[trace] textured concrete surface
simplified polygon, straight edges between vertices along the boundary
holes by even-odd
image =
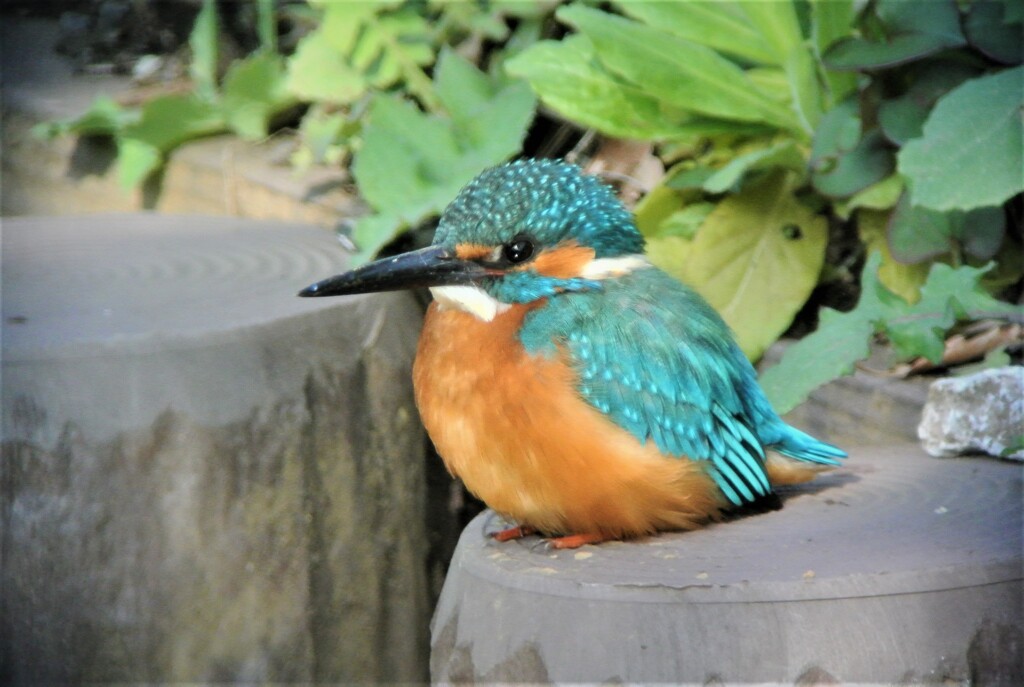
[[[483,513],[464,531],[433,621],[431,671],[435,682],[494,681],[575,683],[826,684],[945,682],[999,685],[1024,684],[1024,620],[1022,616],[1022,497],[1020,467],[1001,460],[957,459],[937,463],[912,443],[886,447],[854,448],[845,467],[785,493],[783,510],[721,523],[696,532],[666,534],[632,542],[612,542],[571,551],[550,551],[536,536],[501,544],[486,536],[505,525],[490,512]]]
[[[271,681],[406,681],[426,678],[429,605],[425,534],[424,440],[413,403],[409,368],[422,314],[408,293],[311,301],[294,297],[300,287],[344,268],[344,256],[330,233],[314,227],[199,217],[113,216],[4,220],[2,267],[3,365],[3,427],[0,483],[0,680],[6,683]]]
[[[965,377],[953,377],[938,380],[932,383],[917,433],[926,451],[932,455],[941,456],[972,454],[984,454],[1024,461],[1024,448],[1004,454],[1010,446],[1019,446],[1024,435],[1024,367],[1009,366],[985,371]]]

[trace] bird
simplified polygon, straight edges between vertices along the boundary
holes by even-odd
[[[514,525],[493,534],[500,542],[539,533],[557,550],[701,527],[736,512],[782,507],[774,487],[806,481],[839,464],[846,452],[787,424],[777,415],[758,384],[755,371],[719,314],[694,290],[651,264],[632,214],[603,181],[562,160],[524,158],[487,169],[468,183],[442,212],[430,246],[378,260],[307,286],[299,296],[320,297],[428,287],[433,297],[425,316],[412,369],[415,400],[426,430],[448,471],[488,506]]]

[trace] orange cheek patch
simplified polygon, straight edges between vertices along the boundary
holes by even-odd
[[[581,246],[574,241],[570,241],[561,244],[550,250],[542,253],[529,265],[539,273],[546,276],[562,279],[566,279],[579,276],[586,265],[594,259],[596,253],[593,249]]]
[[[495,248],[479,244],[470,244],[458,244],[456,247],[456,254],[459,259],[466,260],[476,260],[488,257],[492,255]]]

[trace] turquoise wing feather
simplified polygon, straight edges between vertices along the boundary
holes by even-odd
[[[766,445],[801,459],[832,464],[844,453],[784,424],[776,415],[757,384],[755,372],[733,340],[725,323],[699,295],[655,268],[645,268],[620,278],[603,282],[601,290],[555,296],[543,307],[529,314],[519,337],[529,352],[553,354],[557,345],[567,352],[578,374],[579,392],[584,399],[642,441],[653,441],[664,454],[709,461],[709,471],[728,500],[736,505],[751,503],[771,492],[764,464]],[[788,445],[798,440],[810,443]]]

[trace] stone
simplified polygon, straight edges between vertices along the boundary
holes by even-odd
[[[330,232],[315,227],[235,219],[137,214],[3,220],[3,427],[0,475],[0,683],[9,684],[100,682],[406,682],[426,679],[430,600],[424,471],[427,443],[416,417],[409,374],[422,312],[409,293],[324,299],[297,299],[298,289],[345,268],[345,256]]]
[[[940,457],[973,454],[984,454],[1024,461],[1024,449],[1020,446],[1024,433],[1024,366],[1007,366],[977,373],[969,376],[944,378],[932,383],[918,429],[918,435],[924,448],[929,454]]]
[[[1009,462],[950,458],[940,468],[913,442],[884,446],[852,447],[845,465],[804,485],[784,488],[782,510],[733,519],[698,530],[561,551],[549,549],[537,536],[501,543],[487,536],[507,525],[490,510],[479,516],[463,532],[432,623],[431,676],[435,683],[513,682],[609,684],[1019,684],[1024,653],[1022,471]]]

